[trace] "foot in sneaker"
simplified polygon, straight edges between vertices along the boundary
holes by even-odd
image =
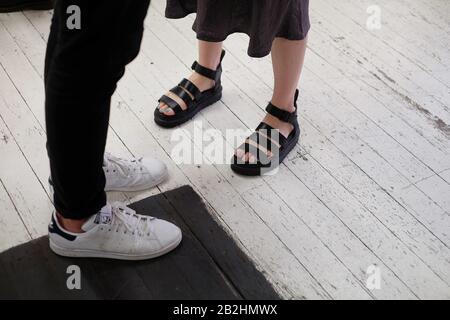
[[[72,257],[106,258],[124,260],[144,260],[158,257],[171,251],[179,245],[182,239],[181,229],[171,223],[151,217],[137,214],[131,209],[120,203],[115,203],[104,207],[98,214],[93,216],[84,223],[82,227],[83,233],[74,233],[66,231],[59,222],[56,213],[53,214],[49,229],[50,250],[61,256]]]
[[[105,191],[111,191],[134,192],[146,190],[154,187],[161,183],[167,178],[168,174],[167,168],[163,162],[157,159],[144,157],[140,158],[123,159],[112,155],[108,153],[105,153],[103,165],[103,169],[106,179]],[[49,177],[49,188],[52,198],[54,192],[52,179]]]
[[[105,153],[103,167],[106,178],[106,182],[105,191],[122,191],[126,192],[141,191],[154,187],[164,181],[168,174],[165,164],[159,160],[151,158],[133,158],[129,160],[116,157],[108,153]]]

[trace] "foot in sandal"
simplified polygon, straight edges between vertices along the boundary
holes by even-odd
[[[194,62],[192,68],[194,72],[189,79],[183,79],[177,86],[173,88],[165,95],[160,98],[159,104],[154,113],[154,119],[157,124],[163,127],[170,128],[175,127],[184,123],[193,118],[198,112],[220,100],[222,96],[222,87],[221,83],[222,67],[222,61],[225,55],[225,51],[222,51],[220,62],[216,70],[214,70],[201,66],[198,62]]]
[[[278,167],[279,165],[294,148],[299,141],[300,133],[300,129],[297,118],[297,103],[299,92],[298,89],[295,94],[294,103],[295,110],[291,113],[277,107],[270,102],[266,109],[268,114],[251,136],[247,138],[244,144],[239,147],[236,151],[232,161],[231,167],[233,171],[239,174],[249,176],[256,176],[269,173]]]

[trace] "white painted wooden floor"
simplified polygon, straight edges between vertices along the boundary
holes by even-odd
[[[147,21],[147,28],[141,54],[131,65],[114,98],[108,150],[119,155],[156,155],[167,162],[171,175],[169,180],[158,188],[143,194],[110,194],[113,199],[131,201],[187,184],[192,185],[221,222],[285,298],[332,299],[450,299],[450,2],[446,0],[378,0],[382,26],[380,30],[370,30],[365,26],[369,15],[366,11],[374,2],[369,0],[313,0],[311,4],[312,29],[306,64],[301,84],[301,108],[302,140],[276,176],[250,179],[234,176],[227,165],[177,165],[170,159],[172,131],[158,128],[153,122],[152,114],[158,97],[188,74],[190,65],[196,56],[196,41],[191,28],[193,17],[171,22],[163,18],[164,0],[154,0]],[[43,76],[44,54],[51,12],[27,12],[0,15],[0,251],[44,235],[52,208],[46,183],[49,172],[45,149]],[[264,108],[271,95],[272,79],[270,57],[258,60],[248,58],[246,35],[233,35],[226,43],[228,55],[224,63],[224,96],[222,101],[199,116],[205,129],[254,128],[262,118]],[[366,285],[368,268],[373,265],[380,269],[381,289],[371,291]],[[191,131],[193,123],[184,126]]]

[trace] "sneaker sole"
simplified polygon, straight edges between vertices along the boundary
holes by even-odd
[[[172,251],[177,248],[180,244],[182,240],[182,234],[177,238],[173,243],[166,247],[156,252],[150,254],[142,255],[131,255],[116,253],[110,253],[102,251],[74,249],[69,249],[61,247],[57,245],[50,239],[49,241],[50,249],[56,254],[60,256],[66,257],[79,258],[99,258],[121,260],[135,261],[146,260],[156,258],[164,255]]]

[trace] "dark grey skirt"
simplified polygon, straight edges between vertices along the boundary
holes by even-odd
[[[211,42],[222,42],[232,33],[241,32],[248,34],[250,39],[248,54],[253,57],[262,57],[270,54],[272,43],[275,37],[285,38],[291,40],[302,40],[306,37],[310,27],[309,14],[309,0],[167,0],[166,17],[175,19],[182,18],[191,13],[198,13],[193,27],[198,39]]]

